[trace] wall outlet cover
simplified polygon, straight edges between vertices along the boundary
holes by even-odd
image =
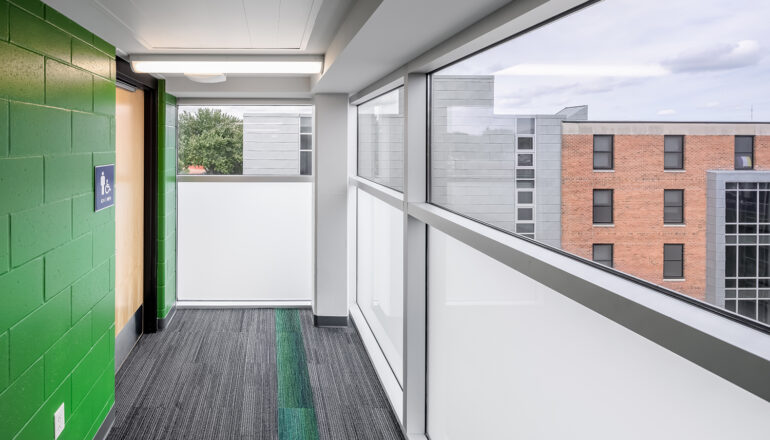
[[[54,417],[55,439],[57,439],[63,431],[65,427],[65,407],[63,402],[62,405],[55,411]]]

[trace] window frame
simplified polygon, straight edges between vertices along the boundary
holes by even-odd
[[[670,171],[671,170],[685,170],[685,135],[664,135],[664,170]],[[666,151],[667,146],[666,144],[666,140],[671,138],[678,138],[682,140],[679,147],[681,151],[675,152]],[[666,165],[666,157],[671,154],[675,154],[680,157],[681,165],[680,167],[670,167]]]
[[[680,280],[685,279],[685,275],[684,271],[685,267],[685,260],[684,249],[685,245],[682,243],[663,243],[663,280]],[[667,261],[679,262],[681,267],[680,266],[679,276],[667,276],[666,271],[666,263]],[[675,246],[679,247],[680,251],[680,259],[666,259],[666,248],[669,246]]]
[[[614,170],[614,134],[594,134],[592,138],[592,160],[593,170],[603,171],[607,171]],[[610,138],[609,151],[597,151],[597,138]],[[596,162],[597,154],[609,155],[609,167],[597,167]]]
[[[598,189],[594,188],[592,192],[592,225],[614,225],[614,189]],[[609,215],[609,221],[605,222],[597,222],[597,218],[596,211],[597,208],[606,208],[609,207],[610,214]],[[597,205],[596,198],[597,192],[609,192],[610,196],[610,200],[609,205]]]
[[[592,261],[597,263],[602,264],[610,268],[614,268],[614,243],[592,243]],[[597,247],[607,247],[609,250],[609,260],[597,260],[596,255]],[[604,261],[609,261],[609,264],[605,264]]]
[[[733,150],[734,154],[734,170],[753,170],[755,167],[755,136],[751,135],[735,135],[733,140],[734,140]],[[742,166],[738,167],[738,162],[739,152],[737,151],[738,145],[738,139],[750,139],[751,143],[750,156],[750,166],[746,167]]]
[[[685,224],[685,189],[664,189],[663,212],[663,221],[664,225],[681,225]],[[671,208],[671,207],[680,209],[680,214],[679,221],[670,221],[666,219],[666,208]],[[668,205],[666,199],[666,193],[679,193],[681,203],[677,205]]]

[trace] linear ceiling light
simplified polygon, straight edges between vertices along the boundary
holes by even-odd
[[[322,60],[318,58],[304,58],[288,57],[284,59],[276,57],[268,58],[242,58],[222,57],[196,58],[154,57],[141,58],[131,57],[131,64],[134,71],[138,73],[147,73],[172,74],[172,73],[209,75],[214,74],[314,74],[321,73],[323,66]]]

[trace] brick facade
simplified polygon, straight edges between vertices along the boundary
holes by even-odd
[[[755,169],[770,169],[770,138],[767,134],[767,125],[754,124],[598,123],[564,123],[562,146],[562,248],[567,251],[591,260],[593,243],[614,243],[614,267],[619,270],[699,299],[705,299],[706,281],[706,170],[730,170],[734,168],[734,135],[739,134],[755,135]],[[663,243],[684,243],[684,281],[663,281]],[[614,189],[613,226],[594,226],[592,218],[592,189]],[[593,134],[614,134],[614,171],[593,171]],[[663,199],[664,189],[684,189],[684,225],[663,225]],[[664,134],[684,135],[684,170],[664,170]]]

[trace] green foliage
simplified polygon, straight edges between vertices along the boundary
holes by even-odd
[[[194,113],[183,112],[179,116],[178,124],[179,136],[179,161],[182,169],[192,166],[203,166],[208,174],[240,175],[243,171],[243,121],[237,117],[226,114],[217,109],[200,108]]]

